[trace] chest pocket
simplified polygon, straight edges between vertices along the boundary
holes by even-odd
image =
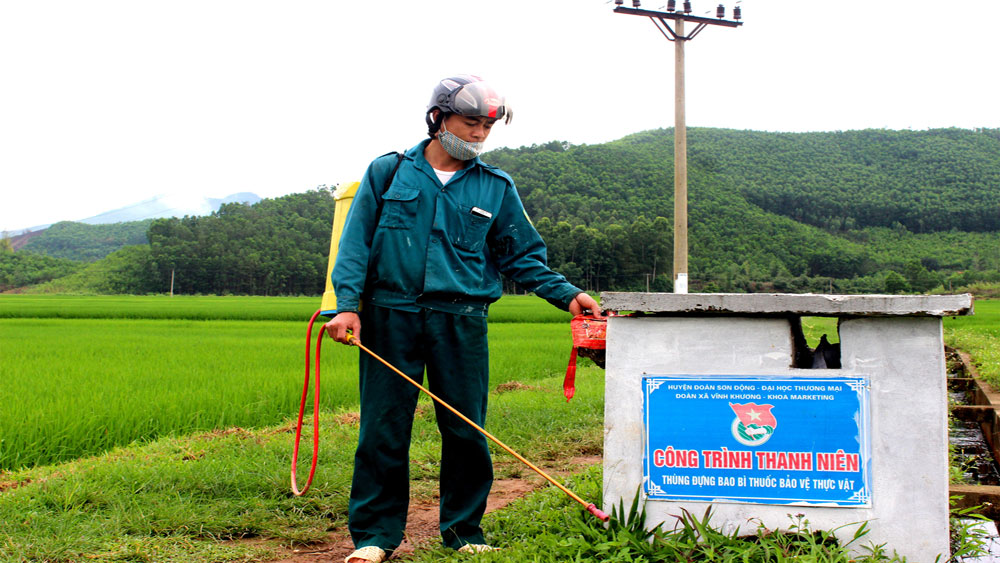
[[[403,229],[412,228],[416,222],[419,189],[393,185],[383,196],[383,208],[379,226],[388,228]]]
[[[481,215],[482,211],[479,208],[471,206],[462,206],[460,212],[460,228],[454,241],[455,246],[471,252],[477,252],[481,250],[484,244],[489,227],[492,219]]]

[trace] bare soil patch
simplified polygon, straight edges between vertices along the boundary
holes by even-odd
[[[393,559],[406,560],[420,544],[439,542],[437,497],[431,499],[411,500],[404,541],[396,551]],[[325,563],[343,561],[354,549],[347,528],[343,527],[332,531],[324,542],[307,547],[287,551],[271,563]],[[487,513],[500,509],[536,490],[550,484],[541,477],[528,469],[529,473],[519,479],[495,479],[487,504]],[[581,456],[549,466],[537,464],[553,477],[564,477],[601,462],[601,456]]]

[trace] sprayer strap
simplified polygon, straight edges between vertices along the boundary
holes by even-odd
[[[375,188],[374,184],[372,184],[372,190],[376,203],[376,212],[374,224],[377,226],[379,222],[383,206],[383,196],[388,190],[391,185],[394,178],[404,157],[403,153],[399,152],[395,152],[396,163],[390,174],[386,178],[381,192],[378,192]]]
[[[568,403],[575,394],[575,379],[577,364],[577,347],[574,345],[572,349],[563,385],[564,394]]]

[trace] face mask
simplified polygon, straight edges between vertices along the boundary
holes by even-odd
[[[447,153],[458,160],[467,161],[475,158],[482,152],[484,142],[473,143],[463,140],[456,135],[446,130],[442,122],[440,131],[437,138]]]

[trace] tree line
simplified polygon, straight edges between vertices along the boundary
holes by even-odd
[[[774,133],[693,128],[689,130],[689,271],[693,291],[788,291],[879,292],[926,291],[935,287],[1000,279],[1000,130],[864,131],[817,133]],[[673,176],[672,129],[645,131],[606,144],[574,146],[564,142],[490,151],[483,159],[512,174],[528,213],[547,244],[550,265],[587,290],[670,291],[672,273]],[[254,205],[226,204],[210,216],[154,220],[147,226],[147,244],[132,245],[74,274],[72,283],[106,291],[140,293],[168,291],[172,275],[175,293],[316,294],[323,291],[334,201],[330,189],[323,185],[313,191],[262,201]]]
[[[39,233],[34,233],[21,245],[21,249],[39,254],[83,262],[96,261],[125,246],[147,244],[147,233],[153,219],[146,220],[94,225],[68,221],[57,222]]]

